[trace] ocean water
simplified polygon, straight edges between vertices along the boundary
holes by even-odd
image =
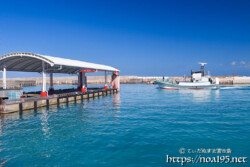
[[[63,104],[58,107],[42,108],[35,111],[26,111],[21,114],[17,113],[8,115],[1,115],[0,124],[0,166],[11,166],[15,167],[32,166],[89,166],[93,167],[108,166],[113,167],[117,166],[121,167],[136,166],[134,167],[161,166],[181,166],[180,163],[167,162],[166,154],[172,157],[195,157],[198,155],[205,157],[211,157],[228,155],[231,157],[250,157],[250,86],[225,86],[218,90],[166,90],[158,89],[156,85],[136,84],[122,84],[120,93],[116,94],[75,103]],[[249,161],[247,164],[241,163],[211,163],[203,164],[185,163],[184,166],[249,166]],[[231,150],[231,153],[189,153],[190,150],[196,151],[213,149],[227,151]]]

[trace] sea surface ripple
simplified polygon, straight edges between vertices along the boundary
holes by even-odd
[[[193,149],[205,148],[206,149],[213,149],[217,148],[226,149],[230,148],[232,151],[231,156],[239,156],[250,157],[250,86],[225,86],[218,90],[167,90],[157,89],[156,85],[136,84],[122,84],[120,93],[103,97],[66,104],[39,109],[36,111],[26,111],[21,114],[19,113],[5,115],[1,115],[0,124],[0,163],[4,166],[22,167],[27,166],[115,166],[123,167],[132,166],[140,167],[153,166],[182,166],[179,164],[166,164],[166,155],[175,156],[194,156],[197,154],[186,154],[182,155],[178,152],[180,148]],[[203,166],[224,166],[224,164],[200,164]],[[211,154],[202,154],[205,156],[214,156]],[[227,166],[234,166],[237,164],[226,164]],[[185,166],[192,166],[192,164],[185,164]]]

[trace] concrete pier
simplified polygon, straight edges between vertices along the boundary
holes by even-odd
[[[116,89],[99,89],[95,90],[90,90],[86,92],[83,93],[79,91],[77,92],[72,92],[57,94],[50,95],[46,97],[42,97],[38,96],[23,98],[19,100],[7,100],[1,101],[0,108],[0,114],[6,114],[16,112],[21,112],[25,110],[36,110],[37,108],[44,107],[48,107],[51,105],[58,105],[62,103],[67,103],[75,101],[93,98],[101,96],[107,96],[107,95],[116,93],[119,91]]]

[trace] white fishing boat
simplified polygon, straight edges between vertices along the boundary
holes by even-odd
[[[196,71],[191,70],[191,79],[189,82],[183,81],[182,82],[174,81],[170,82],[167,77],[166,81],[163,79],[162,81],[156,80],[155,79],[154,83],[159,85],[160,88],[165,89],[218,89],[219,87],[219,79],[217,78],[215,78],[215,83],[213,83],[212,79],[209,74],[209,71],[205,71],[204,69],[204,65],[208,63],[198,63],[201,64],[201,68],[200,71]]]

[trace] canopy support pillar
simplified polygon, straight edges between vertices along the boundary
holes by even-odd
[[[45,65],[43,60],[42,62],[42,88],[41,97],[47,97],[46,84],[46,78]]]
[[[85,84],[85,78],[86,80],[85,72],[86,71],[82,70],[82,84],[81,82],[82,85],[81,92],[86,92],[87,88]]]
[[[78,87],[76,88],[80,89],[80,76],[78,72],[78,85],[77,83]]]
[[[107,71],[105,71],[105,82],[104,89],[108,89],[107,78]]]
[[[81,90],[82,86],[82,70],[80,70],[78,74],[78,89]]]
[[[3,71],[3,75],[2,73],[3,81],[3,89],[7,89],[6,75],[6,68],[4,64]]]
[[[53,73],[50,73],[50,87],[49,92],[54,92],[53,83]]]

